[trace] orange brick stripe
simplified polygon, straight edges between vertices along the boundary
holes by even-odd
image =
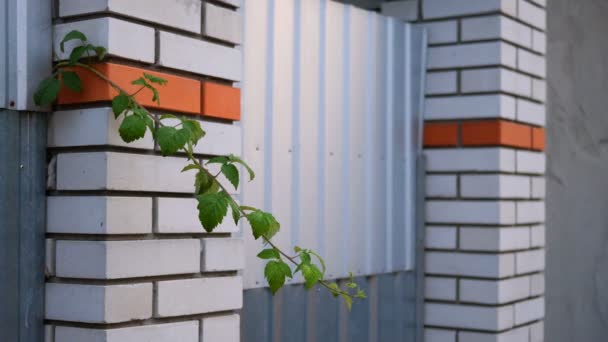
[[[229,120],[240,120],[240,89],[229,86],[177,76],[159,72],[155,72],[140,68],[110,63],[104,63],[93,66],[100,72],[106,76],[126,91],[131,93],[137,91],[141,86],[130,84],[134,80],[143,76],[144,72],[168,80],[166,85],[158,87],[160,94],[160,104],[153,102],[151,92],[143,91],[136,96],[137,101],[148,108],[200,115]],[[117,95],[117,91],[95,74],[81,68],[75,68],[83,83],[83,92],[77,93],[63,87],[58,97],[57,103],[61,105],[72,104],[79,104],[104,101],[111,101],[113,97]]]
[[[459,121],[439,122],[426,122],[424,128],[424,147],[449,147],[464,146],[468,147],[501,146],[535,150],[543,151],[545,147],[545,133],[544,128],[532,126],[527,124],[513,122],[497,119],[492,119],[488,120]]]

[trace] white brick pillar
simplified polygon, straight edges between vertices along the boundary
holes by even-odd
[[[94,77],[83,77],[83,92],[79,94],[62,92],[49,123],[49,181],[47,239],[46,342],[175,342],[239,342],[239,310],[242,305],[242,277],[244,247],[241,240],[233,236],[238,230],[231,219],[227,219],[211,234],[205,233],[198,220],[194,190],[194,174],[179,172],[188,163],[184,156],[162,157],[150,135],[131,144],[123,143],[117,132],[120,122],[115,121],[110,107],[111,91],[105,83]],[[241,18],[239,0],[216,1],[214,5],[195,0],[161,0],[97,1],[59,0],[55,29],[55,51],[59,58],[66,57],[58,49],[59,42],[65,33],[75,29],[84,32],[91,42],[108,47],[109,59],[101,68],[111,79],[126,87],[146,71],[170,80],[166,87],[159,87],[161,104],[149,106],[153,114],[173,113],[199,120],[207,134],[195,148],[195,155],[202,161],[216,155],[241,154],[240,93],[237,84],[241,79]],[[141,101],[150,101],[148,94]]]
[[[544,187],[545,156],[544,152],[545,98],[545,0],[422,0],[422,21],[429,31],[428,67],[425,133],[425,152],[428,159],[426,193],[425,337],[427,342],[455,342],[492,341],[543,342],[544,292],[544,236],[545,232]]]

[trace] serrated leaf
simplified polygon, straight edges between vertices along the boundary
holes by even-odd
[[[224,164],[228,162],[228,158],[224,156],[217,156],[210,159],[205,163],[208,164]]]
[[[80,78],[77,73],[76,73],[72,71],[63,71],[61,74],[63,83],[66,87],[73,91],[77,92],[81,92],[82,90],[82,83]]]
[[[318,260],[322,267],[322,272],[325,273],[326,271],[326,265],[324,260],[319,254],[312,250],[310,250],[310,254],[314,255]]]
[[[342,293],[340,294],[344,300],[347,307],[348,311],[351,311],[352,309],[352,299],[348,294]]]
[[[318,269],[316,265],[312,264],[304,264],[301,268],[302,275],[304,276],[305,282],[305,288],[308,289],[312,288],[320,280],[323,278],[323,273]]]
[[[227,158],[229,158],[229,161],[237,163],[243,165],[246,169],[249,175],[249,176],[251,182],[255,177],[255,173],[254,172],[249,165],[240,158],[233,155],[231,155]]]
[[[305,251],[301,251],[299,256],[300,256],[301,261],[306,264],[309,263],[311,263],[311,257],[309,253]]]
[[[236,204],[232,199],[229,203],[231,207],[232,216],[236,226],[237,224],[238,226],[239,219],[241,218],[238,204]]]
[[[151,87],[146,80],[142,77],[141,77],[137,79],[132,81],[131,84],[134,85],[140,85],[146,87]]]
[[[136,140],[144,137],[146,130],[146,123],[144,119],[139,116],[135,115],[125,116],[119,128],[119,133],[121,137],[125,142],[129,143]]]
[[[346,286],[349,288],[353,289],[357,288],[357,284],[352,282],[349,283],[348,282]]]
[[[195,194],[204,194],[210,188],[213,181],[204,170],[200,170],[195,176]]]
[[[178,117],[172,114],[165,113],[160,116],[160,119],[161,121],[167,119],[178,119]]]
[[[188,120],[184,119],[183,121],[182,119],[182,126],[190,132],[190,140],[195,146],[201,138],[205,136],[206,133],[203,130],[199,122],[194,120]]]
[[[264,212],[260,210],[256,210],[247,215],[247,219],[251,225],[253,234],[255,239],[257,239],[262,236],[266,237],[268,239],[272,238],[280,229],[280,225],[273,216],[269,213]]]
[[[61,81],[54,76],[50,76],[42,81],[34,94],[34,100],[36,104],[40,106],[48,105],[54,102],[61,88]]]
[[[79,46],[74,48],[71,53],[69,57],[69,65],[73,65],[77,63],[84,55],[89,49],[91,45],[86,45],[84,46]]]
[[[278,251],[276,249],[272,248],[270,249],[265,249],[259,253],[258,253],[257,257],[263,259],[280,259],[280,255]]]
[[[366,294],[362,289],[358,289],[357,294],[354,296],[357,298],[363,299],[367,298]]]
[[[188,131],[183,129],[177,129],[173,127],[165,126],[157,129],[156,132],[156,138],[160,148],[162,156],[166,156],[174,154],[178,151],[184,147],[188,140],[190,135]]]
[[[72,30],[64,36],[64,37],[60,43],[60,48],[61,52],[65,52],[65,43],[72,40],[81,40],[79,41],[85,42],[87,39],[86,35],[85,35],[81,32],[76,30]]]
[[[332,291],[331,294],[335,297],[337,297],[339,295],[340,291],[340,289],[337,283],[331,283],[330,282],[329,287]]]
[[[95,46],[95,51],[98,58],[98,61],[102,61],[105,57],[107,53],[107,49],[105,47],[101,46],[97,46],[96,48]]]
[[[232,164],[226,164],[222,165],[221,170],[222,174],[229,180],[236,190],[238,188],[239,182],[239,173],[237,168]]]
[[[190,170],[194,170],[194,169],[198,170],[201,168],[198,165],[194,164],[190,164],[186,166],[181,170],[181,172],[185,172]]]
[[[271,261],[266,264],[264,272],[266,278],[269,284],[270,290],[274,294],[285,284],[285,280],[287,277],[292,278],[291,270],[288,265],[281,261]]]
[[[149,87],[153,94],[152,100],[153,102],[157,102],[157,104],[160,104],[160,100],[159,93],[156,88],[152,87]]]
[[[162,85],[166,85],[168,81],[167,80],[160,77],[155,76],[147,73],[144,73],[144,77],[150,81],[150,82]]]
[[[130,98],[126,94],[122,93],[113,98],[112,103],[112,109],[114,113],[115,118],[117,118],[129,107],[130,103]]]
[[[199,215],[199,219],[203,227],[207,232],[211,232],[222,222],[224,217],[226,216],[228,204],[224,196],[218,193],[209,193],[197,196]]]

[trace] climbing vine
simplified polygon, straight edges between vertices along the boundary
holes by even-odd
[[[181,172],[194,171],[194,195],[198,203],[198,217],[203,229],[207,232],[211,232],[227,217],[229,207],[236,225],[244,218],[249,224],[254,238],[263,240],[267,248],[262,250],[256,257],[266,260],[264,274],[273,295],[283,287],[287,278],[291,278],[299,272],[303,276],[305,288],[309,289],[318,284],[330,291],[334,296],[343,298],[350,311],[353,300],[367,298],[365,293],[353,280],[353,276],[342,288],[336,283],[325,280],[326,266],[322,257],[312,250],[295,246],[293,254],[288,253],[278,247],[271,239],[280,231],[280,224],[272,214],[253,207],[238,204],[218,179],[221,173],[237,189],[241,181],[241,176],[237,166],[241,166],[246,170],[248,180],[252,181],[255,177],[254,171],[239,157],[233,155],[213,157],[204,164],[194,157],[193,148],[205,137],[205,132],[198,121],[170,114],[153,115],[135,99],[135,95],[143,91],[151,92],[152,101],[160,104],[160,93],[157,87],[166,85],[168,80],[146,73],[132,81],[132,85],[141,86],[135,92],[129,93],[117,84],[93,67],[92,63],[104,61],[107,51],[105,47],[90,44],[84,34],[78,31],[71,31],[65,35],[60,44],[60,51],[65,53],[65,43],[72,41],[76,43],[69,53],[69,59],[55,63],[52,74],[42,81],[34,95],[34,100],[37,105],[51,105],[55,100],[63,86],[75,92],[82,92],[83,85],[79,76],[74,70],[80,68],[92,73],[106,82],[119,93],[112,99],[112,109],[116,120],[122,120],[118,132],[121,138],[127,143],[143,138],[148,129],[160,148],[161,156],[170,156],[182,151],[186,155],[187,163]],[[207,167],[211,164],[218,164],[220,172],[213,174]]]

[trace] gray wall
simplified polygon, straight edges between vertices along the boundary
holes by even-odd
[[[547,237],[547,298],[546,341],[557,342],[586,341],[608,341],[608,335],[608,2],[604,0],[548,0],[548,25],[549,29],[548,54],[549,101],[548,112]]]

